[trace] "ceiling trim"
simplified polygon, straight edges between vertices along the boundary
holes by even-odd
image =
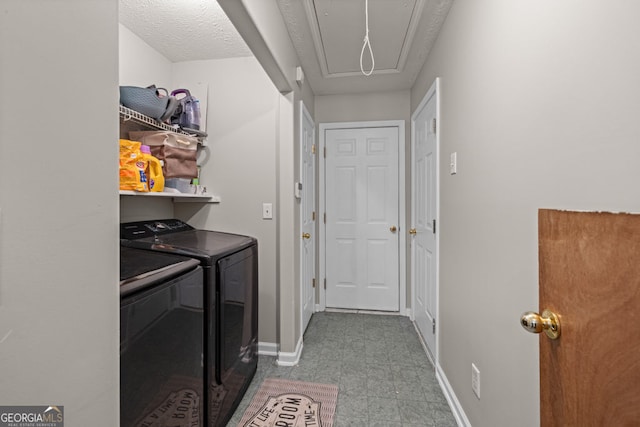
[[[407,36],[402,48],[397,69],[400,72],[404,71],[405,66],[408,58],[409,52],[414,41],[422,13],[424,8],[425,0],[416,0],[416,1],[407,32]]]
[[[316,12],[313,0],[303,0],[304,10],[309,26],[316,54],[323,78],[326,78],[330,76],[327,63],[326,57],[324,54],[324,47],[322,42],[322,38],[320,34],[319,24],[317,19]]]

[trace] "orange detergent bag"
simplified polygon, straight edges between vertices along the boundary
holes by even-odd
[[[151,192],[162,192],[165,186],[165,182],[161,162],[155,157],[151,155],[151,151],[149,146],[145,145],[141,145],[140,148],[143,157],[147,163],[147,174],[149,190]]]
[[[119,170],[120,180],[120,190],[129,190],[145,192],[149,191],[148,180],[146,172],[148,162],[143,156],[140,150],[141,142],[120,139],[120,156],[119,160],[120,166]]]

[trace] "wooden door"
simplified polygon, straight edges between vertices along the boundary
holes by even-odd
[[[540,283],[539,292],[540,310],[549,309],[559,315],[561,328],[559,339],[552,340],[540,333],[540,364],[541,426],[617,426],[640,426],[640,215],[540,210],[539,215],[539,255]]]
[[[399,311],[399,251],[398,222],[399,218],[398,155],[399,132],[397,127],[382,127],[378,128],[334,129],[326,131],[326,281],[326,306],[336,308],[394,311]]]

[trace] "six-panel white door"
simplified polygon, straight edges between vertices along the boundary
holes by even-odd
[[[399,311],[398,178],[398,146],[399,132],[397,127],[382,127],[378,128],[330,129],[326,131],[326,287],[326,306],[332,308],[392,311]]]
[[[313,286],[315,278],[315,170],[314,152],[315,126],[310,115],[302,103],[300,103],[301,137],[301,183],[302,187],[301,196],[301,209],[300,213],[301,235],[301,314],[302,330],[304,333],[314,311],[315,301],[315,290]]]
[[[412,180],[412,233],[411,247],[413,291],[413,302],[415,322],[431,356],[436,357],[437,280],[437,246],[436,237],[437,197],[437,142],[436,135],[437,93],[434,85],[416,111],[412,124],[413,133]]]

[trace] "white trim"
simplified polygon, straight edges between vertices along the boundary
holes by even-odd
[[[436,195],[436,222],[437,226],[436,239],[436,300],[435,304],[436,308],[435,318],[436,322],[435,348],[432,355],[427,348],[427,353],[434,358],[434,365],[438,366],[439,360],[439,338],[440,324],[439,309],[440,271],[439,267],[440,263],[440,232],[441,228],[440,219],[440,173],[441,141],[440,136],[441,132],[440,107],[440,78],[437,77],[411,116],[411,156],[410,160],[411,172],[411,209],[413,209],[413,201],[415,198],[415,193],[413,162],[415,155],[415,121],[417,116],[426,105],[431,97],[435,95],[436,105]],[[416,294],[414,277],[412,273],[410,286],[411,286],[411,306],[414,310],[416,304],[415,300]],[[411,321],[415,321],[415,315],[413,310],[410,315]],[[413,227],[413,212],[411,212],[411,221]],[[411,272],[413,273],[413,263]]]
[[[385,316],[404,316],[404,314],[399,312],[384,311],[368,310],[353,309],[331,308],[327,308],[324,312],[331,313],[338,313],[361,314],[367,314]]]
[[[304,293],[302,290],[304,283],[303,270],[302,265],[304,257],[304,246],[300,243],[299,256],[299,260],[300,264],[299,268],[300,272],[300,311],[299,315],[300,319],[300,332],[303,336],[305,329],[303,324],[304,320]],[[303,139],[304,127],[303,125],[305,117],[313,125],[313,142],[315,145],[315,121],[305,106],[303,101],[299,101],[300,108],[299,122],[299,138],[298,143],[301,144]],[[298,182],[303,182],[303,150],[299,146],[299,169]],[[304,205],[298,202],[299,227],[297,236],[302,234],[303,214]],[[313,308],[316,309],[316,293],[314,288],[313,297]],[[317,269],[314,267],[314,278],[317,278]],[[318,188],[315,182],[315,172],[313,184],[314,188]],[[314,258],[313,262],[316,263],[317,257],[314,253]],[[303,190],[304,195],[304,186],[309,186],[309,183],[304,183]]]
[[[319,128],[319,150],[320,156],[319,169],[319,212],[321,216],[326,212],[325,189],[325,163],[324,152],[326,145],[326,130],[340,129],[386,127],[398,127],[398,182],[399,248],[399,282],[400,286],[399,313],[405,315],[409,312],[406,303],[407,288],[406,279],[406,235],[405,231],[406,221],[405,172],[406,168],[405,149],[405,120],[390,120],[385,121],[342,122],[338,123],[320,123]],[[326,235],[326,227],[324,221],[320,221],[319,242],[319,268],[320,292],[318,304],[323,312],[326,308],[326,292],[324,288],[326,261],[326,245],[325,241]]]
[[[458,426],[463,427],[472,427],[470,422],[466,415],[445,374],[439,363],[436,367],[436,376],[441,388]]]
[[[277,363],[278,366],[294,366],[298,364],[302,353],[303,347],[303,338],[304,337],[300,336],[294,352],[278,352],[278,356]]]
[[[278,354],[278,348],[279,348],[278,344],[274,343],[263,342],[259,342],[258,345],[258,354],[260,355],[273,356],[277,356]]]
[[[456,421],[457,426],[462,427],[472,427],[458,399],[440,365],[434,361],[433,357],[430,353],[415,322],[413,322],[414,328],[425,353],[430,362],[435,366],[435,370],[436,378]]]
[[[318,270],[317,275],[319,283],[319,290],[318,299],[316,306],[318,312],[326,310],[326,299],[325,295],[326,277],[326,259],[325,250],[326,226],[324,218],[326,213],[325,190],[325,148],[325,138],[326,124],[319,124],[318,143],[318,155],[319,153],[318,171],[319,181],[317,185],[318,192],[317,197],[319,201],[318,212],[319,221],[318,234],[319,241],[317,246],[318,250],[317,259],[318,257]]]

